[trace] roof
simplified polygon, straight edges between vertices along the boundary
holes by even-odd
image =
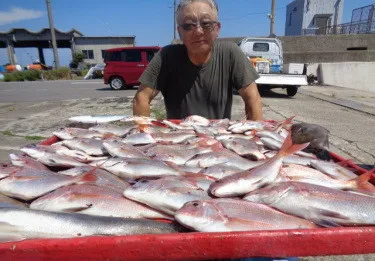
[[[22,32],[24,32],[28,34],[37,35],[39,34],[50,33],[50,28],[44,28],[39,31],[31,31],[24,28],[12,28],[11,30],[3,32],[0,32],[0,35],[7,35],[14,34]],[[55,28],[55,33],[70,35],[79,36],[83,36],[83,34],[79,31],[75,29],[74,28],[69,31],[67,31],[65,32]]]
[[[105,39],[112,38],[116,39],[121,38],[134,38],[137,36],[133,35],[128,35],[130,36],[80,36],[75,38],[79,38],[92,39],[98,39],[107,38]]]

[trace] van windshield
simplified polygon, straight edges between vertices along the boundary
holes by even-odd
[[[268,52],[269,50],[269,44],[267,43],[254,43],[253,47],[253,51],[264,52]]]

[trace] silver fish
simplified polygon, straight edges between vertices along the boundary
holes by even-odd
[[[96,180],[96,177],[91,174],[75,177],[61,175],[51,171],[41,170],[29,168],[26,167],[4,179],[0,180],[0,192],[8,196],[24,200],[30,200],[41,196],[62,186],[70,185],[78,182],[82,182]]]
[[[187,203],[175,213],[175,217],[178,222],[187,227],[202,232],[219,232],[242,231],[273,230],[290,229],[309,229],[318,227],[314,223],[294,216],[285,214],[265,205],[245,201],[236,199],[213,199],[209,200],[192,201]]]
[[[190,182],[189,181],[164,179],[163,178],[156,180],[141,180],[132,186],[128,187],[124,192],[124,196],[128,198],[142,203],[159,210],[167,214],[172,215],[188,201],[210,198],[206,192]]]
[[[45,238],[71,238],[98,235],[114,236],[119,235],[144,234],[174,233],[181,231],[181,227],[171,224],[166,223],[140,219],[127,219],[112,217],[102,217],[71,213],[58,213],[26,209],[0,208],[0,237],[1,241],[18,241],[26,239]]]
[[[290,134],[286,139],[281,149],[276,156],[270,159],[266,162],[261,165],[254,168],[248,171],[239,172],[227,177],[221,179],[217,181],[211,185],[210,190],[211,194],[218,197],[231,197],[236,196],[243,195],[249,192],[271,183],[277,178],[279,172],[282,165],[283,158],[300,150],[309,145],[307,144],[292,144],[292,140]]]
[[[370,196],[363,195],[311,184],[299,182],[282,182],[251,192],[244,197],[245,200],[266,204],[270,206],[286,213],[304,218],[313,221],[318,224],[335,225],[375,225],[375,198]]]
[[[149,159],[120,158],[109,158],[111,159],[89,163],[93,166],[96,166],[106,170],[122,178],[127,179],[135,179],[143,177],[158,177],[170,175],[180,175],[179,171],[172,168],[163,162]]]
[[[90,127],[89,130],[90,130],[102,133],[109,133],[113,134],[117,136],[123,136],[129,133],[132,129],[136,127],[136,125],[126,126],[120,126],[112,124],[98,124],[98,125]]]
[[[132,145],[128,144],[115,140],[107,140],[103,142],[104,149],[105,148],[111,156],[116,157],[137,158],[149,158],[148,156],[143,153],[143,152]]]
[[[27,204],[21,202],[6,196],[0,193],[0,208],[6,208],[4,207],[11,208],[28,208]]]
[[[43,210],[57,212],[73,212],[98,216],[107,216],[129,218],[145,218],[154,219],[171,218],[151,208],[123,197],[123,189],[121,192],[108,188],[100,186],[83,184],[84,185],[73,185],[60,188],[34,201],[30,205],[30,209]]]
[[[107,152],[103,146],[103,142],[100,140],[91,139],[83,138],[74,138],[76,139],[64,140],[61,142],[66,146],[71,149],[78,150],[80,150],[91,156],[102,156],[106,154]]]

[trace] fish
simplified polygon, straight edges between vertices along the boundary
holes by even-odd
[[[97,131],[79,128],[61,128],[61,129],[54,131],[53,130],[53,135],[63,140],[66,140],[76,138],[90,138],[88,139],[94,138],[98,138],[102,139],[106,137],[111,137],[112,135],[113,134],[99,132]]]
[[[90,123],[105,123],[118,121],[123,120],[126,118],[131,117],[127,115],[86,115],[82,115],[80,116],[76,116],[68,118],[68,120],[73,122]]]
[[[162,123],[163,123],[170,128],[174,130],[193,130],[193,127],[191,126],[183,126],[179,124],[174,123],[168,120],[163,120]]]
[[[98,124],[98,125],[90,127],[89,130],[90,130],[98,132],[105,134],[110,133],[117,136],[121,137],[127,135],[132,129],[136,128],[137,125],[124,126],[120,126],[112,124]]]
[[[375,225],[375,197],[340,190],[317,185],[300,182],[281,182],[253,191],[245,196],[244,200],[268,205],[283,212],[310,220],[317,224],[328,226],[337,226],[343,225],[347,226],[354,225]]]
[[[155,180],[147,180],[143,179],[126,189],[123,194],[128,198],[147,205],[151,207],[167,214],[172,215],[187,202],[189,201],[201,199],[206,199],[210,198],[206,191],[203,190],[193,183],[187,180],[181,179],[171,179],[168,177]]]
[[[182,173],[179,171],[174,169],[163,162],[150,159],[119,158],[111,158],[107,160],[98,161],[90,163],[90,165],[104,169],[124,179],[137,179],[143,177],[159,177],[169,175],[179,175]]]
[[[147,206],[128,199],[122,195],[123,191],[118,191],[107,187],[85,184],[77,185],[65,186],[35,200],[30,205],[30,209],[42,210],[56,212],[71,212],[99,216],[107,216],[127,218],[169,219],[173,219],[171,217],[161,213]]]
[[[20,166],[16,166],[11,164],[12,163],[1,163],[0,166],[0,180],[7,177],[20,170],[21,168]]]
[[[205,232],[220,232],[243,231],[273,230],[290,229],[311,229],[319,227],[312,222],[307,220],[283,213],[265,205],[237,199],[212,199],[208,200],[190,201],[183,205],[183,207],[176,211],[175,218],[180,224],[196,231]]]
[[[24,167],[19,171],[1,180],[0,181],[0,192],[8,196],[27,201],[34,199],[41,196],[62,186],[70,185],[79,182],[92,181],[96,180],[96,177],[89,173],[76,177],[67,176],[55,173],[55,172]]]
[[[194,146],[167,145],[156,145],[147,150],[146,155],[153,158],[153,159],[158,160],[172,162],[178,165],[183,165],[190,159],[196,155],[212,151],[210,148],[206,148]]]
[[[280,176],[283,177],[287,181],[294,181],[301,182],[323,186],[337,189],[346,190],[362,191],[362,193],[368,192],[369,193],[375,194],[375,186],[370,183],[369,181],[374,179],[373,171],[370,171],[350,180],[345,180],[335,179],[319,171],[312,168],[300,165],[290,164],[283,166],[280,172]]]
[[[76,150],[80,150],[91,156],[102,156],[107,154],[107,152],[103,146],[103,141],[99,140],[92,139],[86,138],[75,138],[73,139],[67,140],[63,140],[62,143],[64,145],[71,149]]]
[[[103,146],[110,155],[114,157],[138,158],[150,158],[142,152],[142,151],[130,144],[128,144],[121,142],[117,140],[106,140],[103,142]]]
[[[279,150],[282,146],[283,143],[279,141],[269,137],[264,137],[260,138],[260,140],[265,146],[273,150]],[[303,151],[298,151],[294,154],[304,157],[307,157],[312,159],[316,159],[316,157],[314,154],[305,152]]]
[[[28,208],[27,204],[21,202],[6,196],[0,193],[0,208]]]
[[[314,168],[330,176],[331,177],[336,179],[349,180],[357,177],[357,175],[353,172],[346,168],[334,162],[329,162],[322,160],[311,160],[310,165]]]
[[[16,166],[27,167],[25,166],[31,167],[37,169],[48,170],[48,167],[46,166],[42,163],[28,156],[24,155],[16,154],[12,153],[8,155],[13,165]]]
[[[115,217],[103,217],[72,213],[60,213],[36,210],[26,209],[0,208],[0,240],[3,242],[19,241],[27,239],[50,238],[72,238],[92,236],[114,236],[140,234],[155,234],[176,233],[184,230],[181,226],[174,223],[171,224],[149,220],[141,219],[127,219]]]
[[[283,163],[283,158],[300,150],[308,146],[308,143],[304,144],[292,144],[291,134],[285,140],[278,154],[264,163],[250,170],[246,171],[239,172],[227,177],[221,179],[213,183],[209,189],[211,194],[217,197],[227,197],[240,196],[257,189],[261,187],[269,184],[273,182],[277,177],[281,167]]]
[[[210,120],[198,115],[191,115],[181,120],[181,121],[179,125],[182,126],[194,126],[192,125],[201,126],[207,126],[209,125],[211,121]]]
[[[243,171],[243,170],[235,166],[229,166],[225,164],[227,163],[222,163],[224,164],[219,164],[206,168],[200,172],[205,175],[216,179],[217,180],[218,180],[236,173]]]
[[[255,160],[262,160],[266,159],[264,155],[260,152],[259,147],[254,140],[239,139],[233,138],[235,139],[229,139],[223,140],[221,141],[224,146],[225,147],[233,151],[239,155],[243,157],[246,157]]]
[[[76,160],[70,157],[56,154],[54,153],[47,152],[44,148],[37,145],[30,145],[20,148],[20,150],[31,157],[48,166],[63,167],[68,167],[85,166],[86,164]]]
[[[205,168],[224,163],[231,166],[236,166],[242,169],[249,169],[259,165],[263,163],[262,161],[251,161],[244,158],[231,151],[226,149],[222,149],[222,150],[210,152],[202,154],[197,155],[192,158],[185,163],[186,166],[192,166]]]
[[[132,145],[144,145],[149,144],[156,143],[156,141],[152,136],[150,133],[136,133],[126,136],[123,140],[122,138],[121,142]]]
[[[195,133],[185,132],[171,132],[167,133],[152,133],[151,135],[153,139],[157,142],[167,143],[178,144],[176,143],[181,143],[189,139],[196,137],[196,135]]]

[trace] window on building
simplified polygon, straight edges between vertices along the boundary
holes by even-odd
[[[269,50],[269,44],[267,43],[254,43],[253,47],[253,51],[264,52],[268,52]]]
[[[82,50],[83,55],[84,53],[85,59],[94,59],[94,55],[93,50]]]
[[[105,59],[106,51],[107,50],[101,50],[102,58]]]
[[[139,50],[123,50],[121,53],[121,60],[125,62],[141,62],[142,60],[141,55],[141,51]]]

